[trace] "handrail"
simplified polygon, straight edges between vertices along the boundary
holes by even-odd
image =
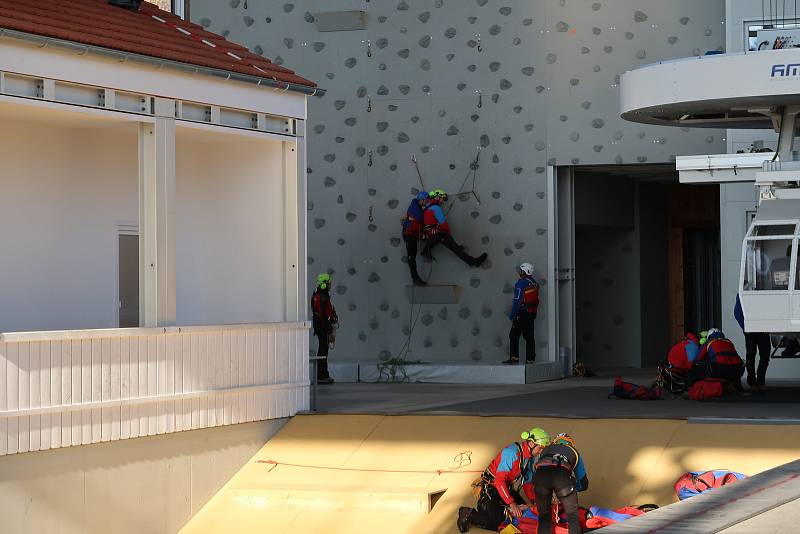
[[[185,334],[209,332],[229,331],[234,332],[239,331],[268,328],[277,331],[299,329],[310,329],[311,325],[310,321],[301,321],[297,322],[288,322],[216,325],[190,326],[173,326],[146,328],[125,328],[37,331],[0,333],[0,342],[21,342],[54,341],[80,339],[97,339],[168,334]]]

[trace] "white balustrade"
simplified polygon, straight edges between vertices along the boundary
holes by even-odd
[[[245,325],[91,330],[0,334],[0,455],[108,441],[291,416],[309,407],[308,322]]]

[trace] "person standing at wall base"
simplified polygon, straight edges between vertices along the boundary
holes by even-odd
[[[312,321],[313,331],[319,342],[318,346],[317,357],[322,359],[317,360],[317,378],[319,384],[333,384],[334,382],[329,373],[328,364],[329,341],[334,338],[335,330],[338,326],[338,317],[330,297],[330,290],[332,286],[332,278],[330,274],[324,273],[317,276],[317,286],[312,296],[311,303],[313,316]]]
[[[765,377],[771,354],[771,343],[769,334],[762,332],[746,332],[745,327],[743,310],[739,294],[737,293],[734,311],[734,317],[744,333],[746,345],[746,380],[749,387],[756,393],[762,393],[766,390],[765,381]],[[755,365],[756,351],[759,355],[759,361],[757,371]]]
[[[517,364],[519,360],[519,353],[520,335],[525,339],[526,347],[526,363],[533,363],[536,357],[535,348],[535,321],[538,312],[539,298],[539,285],[533,276],[534,267],[531,263],[525,262],[520,265],[518,271],[518,280],[515,285],[512,308],[509,318],[512,324],[509,334],[510,344],[510,358],[502,363],[507,364]]]

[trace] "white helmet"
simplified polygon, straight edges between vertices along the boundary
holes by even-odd
[[[519,271],[523,273],[528,276],[529,276],[533,275],[534,269],[533,265],[531,263],[525,262],[519,265]]]

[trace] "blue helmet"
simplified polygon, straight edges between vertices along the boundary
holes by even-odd
[[[429,199],[429,195],[427,192],[421,191],[423,192],[419,192],[416,197],[416,200],[421,201],[426,201]]]

